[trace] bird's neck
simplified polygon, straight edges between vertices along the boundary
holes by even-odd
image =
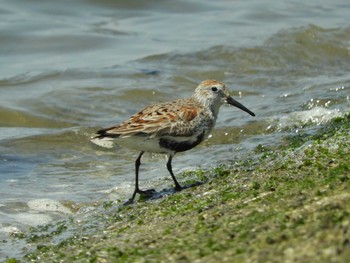
[[[194,98],[197,102],[199,104],[204,108],[207,109],[209,109],[215,118],[217,118],[219,112],[220,106],[221,108],[221,103],[217,103],[219,102],[213,100],[209,100],[205,98],[198,96],[194,96]]]

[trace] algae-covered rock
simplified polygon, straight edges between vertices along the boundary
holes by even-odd
[[[337,118],[323,126],[317,133],[304,135],[299,134],[286,138],[282,145],[273,149],[266,147],[259,157],[238,161],[229,165],[216,167],[207,171],[190,172],[182,177],[199,178],[204,184],[188,188],[180,192],[168,194],[155,200],[140,200],[133,205],[124,206],[120,203],[106,203],[99,212],[84,221],[71,221],[73,235],[62,240],[57,244],[49,242],[39,245],[35,251],[24,258],[33,262],[346,262],[350,257],[350,164],[349,160],[350,148],[350,114],[342,118]]]

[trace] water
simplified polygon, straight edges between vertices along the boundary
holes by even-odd
[[[225,163],[250,155],[257,145],[268,145],[276,143],[287,134],[300,132],[307,122],[316,127],[330,119],[349,111],[350,67],[350,24],[348,18],[350,3],[345,0],[308,2],[302,1],[191,1],[83,1],[35,1],[3,0],[0,9],[0,205],[0,240],[10,240],[11,233],[66,217],[77,212],[67,210],[63,204],[74,204],[83,210],[97,202],[128,198],[132,192],[134,160],[138,153],[121,148],[109,151],[91,145],[89,138],[97,129],[115,124],[129,117],[138,109],[151,103],[162,102],[191,95],[197,84],[203,80],[213,78],[226,82],[233,96],[257,114],[255,119],[234,108],[223,107],[215,130],[209,140],[189,152],[176,156],[173,163],[175,173],[192,169]],[[141,186],[161,189],[172,185],[165,167],[165,158],[159,155],[146,155],[141,173]],[[0,242],[0,258],[22,255],[21,244]]]

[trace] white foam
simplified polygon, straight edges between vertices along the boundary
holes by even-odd
[[[267,128],[267,130],[275,130],[280,131],[284,130],[298,127],[302,127],[307,124],[311,123],[316,125],[320,125],[328,122],[332,119],[337,117],[341,117],[343,114],[337,109],[329,109],[321,107],[316,107],[309,110],[303,111],[293,112],[289,114],[277,117],[270,120],[271,124]]]
[[[27,203],[28,207],[33,210],[43,212],[55,212],[67,214],[71,214],[72,213],[69,209],[59,202],[55,200],[47,199],[34,199],[36,200],[32,200]]]
[[[14,226],[18,224],[23,225],[35,226],[49,224],[52,220],[52,216],[34,211],[33,211],[31,212],[23,212],[19,213],[7,214],[0,213],[1,215],[2,222],[0,225],[0,232],[9,233],[19,233],[21,230],[16,226]],[[11,225],[9,225],[9,222],[11,222]]]
[[[8,226],[0,228],[0,232],[9,233],[9,234],[16,233],[20,233],[21,231],[18,227],[12,226]]]
[[[321,107],[316,107],[312,109],[305,111],[295,112],[290,115],[290,119],[295,122],[307,123],[310,122],[319,125],[328,122],[333,118],[342,116],[342,113],[337,109],[332,109],[332,110]]]
[[[18,213],[10,216],[16,221],[22,224],[24,224],[32,226],[44,225],[49,223],[53,220],[52,219],[49,215],[42,214],[28,213]]]

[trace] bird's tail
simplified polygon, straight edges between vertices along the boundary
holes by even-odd
[[[99,136],[94,136],[96,137],[92,137],[90,141],[95,144],[102,147],[107,148],[113,148],[114,145],[113,140],[112,138],[108,137],[102,137],[102,138]]]
[[[97,132],[91,139],[90,141],[95,144],[102,147],[107,148],[113,148],[114,146],[114,145],[113,139],[120,136],[115,134],[110,134],[107,132],[109,129],[98,130]]]

